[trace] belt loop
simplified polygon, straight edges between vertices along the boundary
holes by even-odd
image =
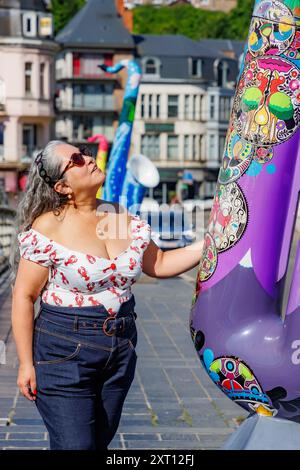
[[[78,331],[78,317],[79,316],[75,315],[73,326],[73,331]]]

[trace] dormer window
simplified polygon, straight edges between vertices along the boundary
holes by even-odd
[[[152,59],[148,59],[145,65],[145,73],[148,74],[152,75],[157,73],[157,69],[155,61]]]
[[[35,13],[33,12],[27,12],[23,14],[23,35],[26,37],[36,37],[37,35],[37,17]]]
[[[154,77],[154,76],[159,77],[160,75],[160,60],[156,58],[150,57],[147,57],[143,58],[142,63],[143,74],[146,75]]]
[[[218,88],[219,87],[224,88],[228,88],[229,72],[230,71],[228,62],[223,60],[217,60],[214,65],[215,69],[215,75]]]
[[[202,76],[202,71],[203,63],[202,59],[194,59],[194,57],[191,61],[191,75],[194,77],[201,78]]]

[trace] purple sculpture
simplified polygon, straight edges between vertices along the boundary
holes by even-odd
[[[195,347],[209,376],[226,395],[250,412],[300,422],[300,244],[298,245],[290,288],[287,284],[287,273],[298,205],[300,182],[299,124],[300,116],[300,0],[258,0],[255,6],[243,63],[236,91],[222,165],[219,172],[214,202],[206,234],[203,255],[199,268],[190,316],[190,330]],[[283,296],[289,288],[288,304],[284,307]]]

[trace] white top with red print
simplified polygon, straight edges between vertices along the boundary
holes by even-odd
[[[79,307],[93,305],[103,305],[112,316],[117,312],[121,304],[132,296],[131,286],[135,283],[142,273],[143,254],[151,240],[151,227],[145,220],[136,215],[131,218],[130,226],[131,226],[132,241],[128,248],[111,260],[72,250],[54,241],[32,228],[18,234],[19,249],[22,257],[46,267],[50,267],[48,281],[41,292],[41,298],[46,304],[70,307]]]

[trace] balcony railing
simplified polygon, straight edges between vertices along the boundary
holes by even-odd
[[[117,109],[116,102],[114,97],[105,97],[101,100],[81,101],[73,101],[72,105],[65,101],[58,98],[56,101],[56,106],[58,110],[63,111],[69,110],[72,111],[84,111],[91,112],[95,111],[99,112],[104,111],[116,111]]]

